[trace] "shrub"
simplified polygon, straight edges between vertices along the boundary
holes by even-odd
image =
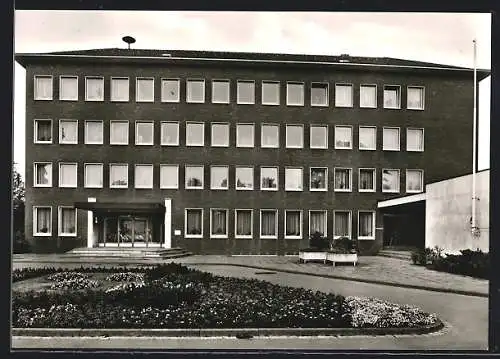
[[[330,248],[330,244],[327,238],[323,236],[320,232],[316,232],[311,235],[311,236],[309,240],[309,244],[310,248],[320,250],[327,250]]]
[[[353,254],[358,252],[357,242],[347,237],[340,237],[338,238],[333,240],[330,246],[330,252],[342,254]]]
[[[412,251],[411,255],[411,259],[414,265],[418,265],[425,266],[439,260],[443,256],[442,253],[443,250],[437,246],[433,248],[423,248]]]
[[[434,261],[428,265],[429,269],[474,277],[484,279],[488,279],[489,277],[490,263],[489,254],[485,253],[480,250],[473,251],[469,249],[461,250],[459,255],[453,255],[449,254]]]

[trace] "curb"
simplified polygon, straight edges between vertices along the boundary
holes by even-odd
[[[444,324],[439,319],[435,324],[411,328],[407,327],[403,328],[248,328],[234,329],[230,328],[196,329],[84,329],[62,328],[12,328],[11,336],[58,337],[168,337],[223,337],[244,336],[249,339],[254,336],[258,337],[275,336],[352,336],[369,335],[373,336],[394,335],[416,335],[427,334],[438,331],[444,328]]]

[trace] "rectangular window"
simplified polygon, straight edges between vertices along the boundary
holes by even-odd
[[[343,237],[351,238],[351,213],[348,211],[334,211],[334,238],[338,238]]]
[[[77,212],[75,208],[69,207],[59,207],[59,219],[58,223],[59,231],[59,236],[76,236],[76,232]]]
[[[271,239],[277,238],[277,210],[261,210],[260,215],[260,237],[263,238],[273,238]]]
[[[185,238],[202,238],[203,234],[203,209],[185,209]]]
[[[175,122],[162,122],[161,125],[161,145],[166,146],[178,146],[179,144],[179,123]]]
[[[211,209],[211,238],[227,238],[228,234],[227,222],[228,222],[228,209]]]
[[[278,189],[278,168],[276,167],[261,167],[261,190],[272,191],[277,191]]]
[[[211,169],[211,189],[222,190],[227,190],[228,188],[228,167],[226,166],[212,166]]]
[[[128,102],[129,100],[129,79],[127,78],[111,78],[111,101],[114,102]]]
[[[324,125],[311,125],[310,128],[310,148],[315,149],[327,149],[328,147],[328,126]]]
[[[253,211],[251,210],[235,209],[235,238],[253,238]]]
[[[178,165],[160,165],[160,189],[178,189],[179,185],[179,170]]]
[[[302,212],[298,210],[285,210],[285,238],[292,239],[302,239]]]
[[[60,76],[59,89],[59,99],[62,101],[78,101],[78,76]]]
[[[395,193],[399,193],[400,191],[400,174],[399,170],[395,169],[383,169],[382,174],[382,192]]]
[[[368,127],[360,126],[359,129],[359,149],[362,150],[376,150],[376,127]]]
[[[335,149],[352,149],[352,127],[350,126],[335,126]]]
[[[424,108],[424,87],[417,87],[409,86],[407,89],[407,109],[419,110],[423,110]]]
[[[338,107],[353,107],[353,86],[350,84],[336,84],[335,87],[335,106]]]
[[[35,120],[34,123],[34,135],[35,143],[44,144],[51,144],[52,142],[52,120],[43,120],[39,119],[41,120]]]
[[[314,81],[311,85],[311,106],[328,106],[329,102],[329,98],[328,94],[329,90],[329,86],[328,83],[314,83]]]
[[[262,84],[262,104],[265,105],[279,105],[280,103],[280,84],[279,82],[269,81],[263,81]]]
[[[34,166],[34,187],[51,187],[52,185],[52,164],[50,163],[35,163]]]
[[[327,191],[328,183],[328,171],[326,167],[325,168],[311,167],[310,170],[310,191]]]
[[[406,173],[406,192],[411,193],[419,193],[423,192],[423,171],[421,170],[407,170]]]
[[[261,127],[261,147],[264,148],[279,148],[279,125],[277,124],[262,124]]]
[[[384,108],[391,109],[398,109],[402,106],[401,105],[400,86],[390,86],[386,85],[388,86],[384,86]]]
[[[407,151],[413,151],[420,152],[424,151],[424,129],[422,128],[416,129],[418,128],[407,128]]]
[[[230,102],[230,84],[229,80],[213,80],[212,83],[212,103],[221,103],[226,104]]]
[[[359,171],[359,192],[374,192],[375,190],[376,171],[375,169],[367,168],[360,168]]]
[[[84,169],[85,184],[83,185],[87,188],[103,188],[103,164],[85,164]]]
[[[204,167],[202,166],[186,166],[185,169],[185,188],[188,189],[203,189],[204,185]]]
[[[180,102],[180,83],[179,79],[161,79],[161,101],[163,102],[176,103]]]
[[[77,164],[75,163],[60,163],[59,166],[59,187],[77,188]]]
[[[253,190],[254,184],[254,172],[253,167],[236,167],[235,173],[235,177],[236,189],[239,190]]]
[[[138,145],[153,145],[154,143],[154,124],[153,122],[137,121],[136,124],[136,139],[135,144]]]
[[[85,90],[85,101],[104,101],[104,77],[86,77]]]
[[[254,147],[254,124],[237,124],[236,132],[237,140],[236,138],[236,143],[237,147]]]
[[[103,122],[101,121],[85,121],[85,144],[103,144]]]
[[[135,188],[145,189],[149,189],[153,188],[153,165],[146,165],[140,164],[142,165],[135,165],[135,177],[134,181],[135,185]]]
[[[78,120],[59,120],[59,144],[78,144]]]
[[[286,148],[303,148],[303,125],[286,125]]]
[[[334,185],[334,190],[337,192],[350,192],[352,189],[352,178],[351,174],[352,170],[351,169],[341,168],[335,168],[334,171],[334,178],[335,176]]]
[[[303,169],[301,168],[285,168],[285,190],[288,191],[302,191],[303,189]]]
[[[375,213],[370,211],[358,211],[358,239],[375,239]]]
[[[204,103],[205,101],[205,81],[203,80],[187,80],[186,89],[186,102],[189,103]]]
[[[34,81],[34,100],[53,100],[53,81],[52,76],[35,76]]]
[[[311,236],[316,233],[318,233],[322,236],[327,236],[327,212],[325,211],[324,211],[313,210],[309,211],[309,236]]]
[[[388,151],[399,151],[400,149],[400,132],[399,128],[383,128],[383,150]]]
[[[228,147],[229,145],[229,124],[225,123],[213,123],[211,127],[211,145],[214,147]]]
[[[136,78],[136,102],[154,102],[154,78]]]
[[[237,103],[240,104],[254,104],[255,102],[255,82],[253,81],[238,80],[237,83]]]
[[[129,141],[129,125],[128,121],[110,121],[110,145],[128,145]]]
[[[375,85],[360,85],[360,107],[363,108],[376,108],[377,106],[377,86]]]
[[[33,207],[33,236],[52,236],[52,207]]]
[[[128,186],[128,165],[126,164],[110,164],[110,188],[127,188]]]
[[[186,125],[186,146],[204,146],[204,123],[189,123],[189,121]]]
[[[303,83],[295,82],[288,82],[287,85],[287,105],[290,106],[303,106],[304,104],[304,85]]]

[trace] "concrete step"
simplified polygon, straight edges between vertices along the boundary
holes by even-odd
[[[392,258],[411,261],[411,252],[403,251],[402,251],[382,250],[378,252],[379,257],[380,256]]]
[[[169,249],[161,248],[111,248],[102,247],[98,248],[77,248],[70,251],[65,254],[65,257],[77,258],[81,257],[92,258],[123,258],[136,259],[159,258],[163,259],[183,257],[191,255],[193,253],[181,248],[173,248]]]

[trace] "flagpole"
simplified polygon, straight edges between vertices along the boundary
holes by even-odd
[[[477,80],[476,57],[476,38],[473,41],[473,56],[474,66],[473,70],[474,76],[473,84],[474,88],[474,93],[473,116],[473,145],[472,182],[472,217],[471,230],[473,238],[477,228],[476,223],[476,162],[477,140]]]

